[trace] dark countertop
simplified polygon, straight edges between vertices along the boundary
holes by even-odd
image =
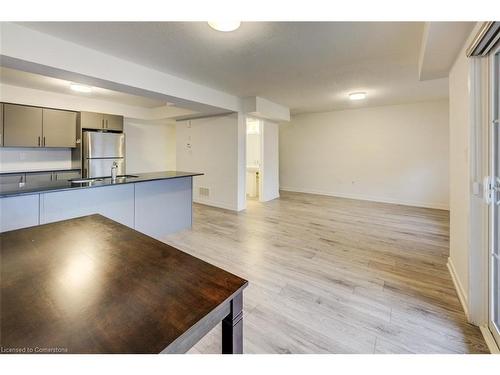
[[[161,171],[163,172],[143,173],[134,174],[138,177],[132,178],[120,177],[114,182],[112,182],[110,177],[104,178],[94,182],[80,183],[72,183],[66,180],[41,182],[37,183],[26,183],[21,186],[19,183],[11,184],[0,184],[0,198],[13,196],[51,192],[69,190],[84,189],[107,186],[126,184],[150,181],[170,179],[197,176],[203,175],[203,173],[199,173],[176,171]]]
[[[69,171],[67,172],[76,171],[80,171],[80,168],[61,168],[59,169],[48,169],[32,170],[28,170],[8,171],[0,172],[0,177],[1,175],[16,174],[34,173],[53,172],[62,172]]]
[[[233,308],[232,301],[240,297],[249,282],[233,274],[98,214],[74,219],[0,233],[0,263],[2,312],[0,316],[0,346],[4,349],[21,349],[52,348],[52,353],[158,353],[165,349],[171,352],[185,352],[201,337],[210,330]]]

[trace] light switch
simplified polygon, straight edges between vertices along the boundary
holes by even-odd
[[[481,183],[479,182],[473,182],[472,187],[473,195],[480,196],[481,194]]]

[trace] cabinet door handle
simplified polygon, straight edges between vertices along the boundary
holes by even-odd
[[[40,148],[41,144],[41,138],[42,137],[38,136],[38,145]]]
[[[106,129],[108,129],[109,128],[108,121],[106,118]]]
[[[105,126],[105,121],[106,120],[102,119],[102,127],[104,130]]]
[[[43,144],[44,148],[46,144],[45,137],[46,136],[43,136]]]

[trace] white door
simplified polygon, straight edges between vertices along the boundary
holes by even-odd
[[[491,58],[491,89],[492,123],[490,127],[490,138],[491,142],[490,153],[491,170],[489,183],[490,187],[489,197],[490,201],[490,290],[489,327],[498,344],[500,345],[500,48],[497,49]]]

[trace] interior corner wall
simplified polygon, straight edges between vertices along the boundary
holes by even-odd
[[[262,172],[261,183],[262,185],[260,201],[269,201],[279,197],[279,128],[278,124],[265,120],[262,123],[262,148],[261,152],[262,158],[261,157]]]
[[[280,189],[320,194],[367,200],[443,209],[449,209],[448,180],[449,152],[448,99],[425,102],[317,113],[293,115],[290,123],[281,124],[279,137],[280,147]]]
[[[199,203],[237,211],[241,209],[245,198],[245,123],[243,117],[237,113],[229,115],[203,118],[176,122],[176,155],[177,171],[202,172],[204,176],[198,176],[193,179],[193,200]],[[208,189],[208,194],[204,188]]]
[[[471,170],[472,105],[471,98],[471,60],[466,57],[466,48],[480,25],[476,25],[474,29],[458,55],[449,73],[449,106],[450,118],[449,123],[450,135],[450,253],[448,265],[460,299],[466,313],[469,318],[469,306],[470,298],[469,294],[470,274],[469,260],[471,244],[471,212],[472,192],[471,185],[472,181]]]

